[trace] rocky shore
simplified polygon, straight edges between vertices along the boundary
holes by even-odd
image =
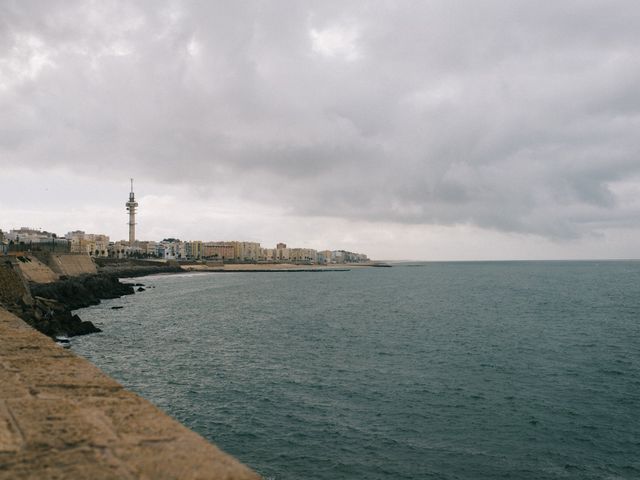
[[[52,336],[63,334],[73,336],[98,332],[101,330],[88,321],[83,321],[72,311],[77,309],[97,304],[103,299],[114,298],[134,293],[133,285],[121,283],[116,276],[111,275],[97,274],[61,279],[55,282],[44,284],[28,284],[30,294],[28,298],[21,298],[12,304],[6,306],[8,310],[17,315],[39,331],[47,335]]]
[[[38,283],[25,279],[20,269],[7,261],[0,272],[0,305],[21,318],[37,330],[51,337],[62,334],[73,336],[99,332],[100,329],[88,321],[83,321],[72,311],[98,304],[101,300],[115,298],[135,293],[133,284],[120,282],[119,278],[143,276],[160,273],[175,273],[183,271],[179,266],[163,264],[153,265],[145,264],[141,265],[129,262],[99,266],[98,273],[86,274],[75,276],[60,276],[57,280],[47,283]]]
[[[58,258],[60,270],[48,270],[52,266],[25,254],[20,258],[9,256],[0,257],[0,395],[0,479],[71,478],[120,479],[137,478],[258,480],[257,474],[180,424],[140,397],[126,390],[87,361],[62,348],[43,335],[78,335],[100,331],[91,322],[83,321],[71,311],[134,292],[140,284],[122,283],[118,278],[181,271],[173,265],[113,265],[108,270],[96,273],[96,266],[90,258]]]
[[[187,271],[218,272],[298,272],[345,271],[356,268],[387,265],[370,264],[331,266],[318,265],[312,266],[285,264],[186,264],[182,266],[174,262],[157,262],[133,259],[122,260],[84,257],[71,255],[63,258],[42,258],[43,262],[29,256],[17,257],[0,265],[0,305],[21,318],[39,331],[52,337],[62,334],[72,336],[100,332],[99,328],[88,321],[83,321],[72,311],[100,303],[101,300],[115,298],[135,293],[133,284],[123,283],[118,279],[165,273],[179,273]]]

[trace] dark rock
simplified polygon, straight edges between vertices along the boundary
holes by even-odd
[[[51,336],[63,333],[71,336],[88,334],[102,331],[89,321],[83,321],[71,311],[100,303],[100,299],[118,298],[123,295],[134,294],[134,286],[121,283],[116,275],[98,274],[62,279],[56,282],[48,284],[31,284],[31,290],[34,300],[34,304],[28,308],[24,308],[19,316],[41,332]]]
[[[29,324],[44,334],[51,336],[62,334],[73,336],[97,332],[102,331],[89,321],[82,321],[79,316],[72,313],[59,304],[54,304],[51,309],[51,300],[37,297],[34,304],[33,309],[20,312],[20,316]]]
[[[111,309],[115,310],[125,308],[122,306],[112,306]]]
[[[146,290],[145,288],[141,287],[140,286],[137,290],[138,292],[142,292]]]
[[[53,283],[33,285],[31,289],[33,295],[56,300],[64,305],[71,310],[82,308],[99,303],[101,299],[119,298],[121,296],[134,293],[133,286],[121,283],[116,276],[112,275],[99,274],[71,278]]]

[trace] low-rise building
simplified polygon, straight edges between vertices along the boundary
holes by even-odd
[[[275,255],[275,260],[281,262],[285,262],[289,261],[290,257],[290,249],[285,246],[287,245],[283,244],[277,244],[281,247],[276,248]],[[284,248],[280,246],[285,245]]]
[[[277,249],[261,248],[260,260],[263,261],[268,262],[272,262],[276,261],[276,255]]]
[[[83,231],[79,231],[68,232],[65,237],[70,243],[70,252],[72,253],[87,254],[96,257],[105,257],[109,256],[109,236],[102,234],[87,234]]]
[[[320,264],[328,264],[332,263],[332,252],[329,250],[324,250],[317,252],[317,262]]]
[[[297,263],[317,263],[317,251],[313,249],[303,248],[290,248],[289,251],[289,257],[290,261]]]
[[[365,263],[370,261],[366,254],[355,253],[343,250],[332,251],[332,263]]]
[[[70,244],[68,240],[64,238],[58,238],[57,234],[28,227],[22,227],[19,229],[13,229],[4,234],[4,241],[6,245],[5,251],[10,252],[47,251],[61,253],[68,253]]]
[[[157,257],[157,242],[153,241],[136,241],[136,246],[140,251],[142,258],[150,258]]]

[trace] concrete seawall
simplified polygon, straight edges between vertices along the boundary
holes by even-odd
[[[48,260],[49,267],[56,273],[60,275],[71,276],[76,276],[88,274],[96,274],[97,272],[96,266],[91,257],[87,255],[73,254],[51,254]]]
[[[34,256],[30,255],[16,257],[15,267],[19,270],[26,281],[36,283],[49,283],[57,281],[59,278],[59,274],[55,273],[46,265]]]
[[[102,479],[256,479],[261,478],[242,464],[162,412],[147,401],[128,391],[88,361],[57,346],[52,340],[36,331],[14,315],[0,308],[0,480],[81,478]]]

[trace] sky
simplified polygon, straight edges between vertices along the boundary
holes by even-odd
[[[31,226],[62,234],[74,230],[108,234],[114,240],[127,238],[126,202],[132,177],[139,206],[138,239],[229,240],[258,241],[269,248],[281,241],[291,246],[364,252],[377,259],[464,260],[639,258],[640,235],[640,4],[636,1],[344,1],[148,1],[0,0],[0,229]]]

